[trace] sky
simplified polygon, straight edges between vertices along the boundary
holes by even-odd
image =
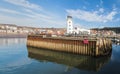
[[[0,23],[3,24],[15,24],[19,26],[23,26],[40,27],[44,28],[48,27],[48,28],[52,27],[57,28],[65,28],[67,24],[66,23],[66,19],[67,15],[69,15],[73,17],[73,26],[75,27],[88,28],[86,29],[95,28],[112,27],[120,27],[120,0],[0,0]]]

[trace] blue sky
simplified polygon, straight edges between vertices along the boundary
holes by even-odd
[[[56,27],[65,28],[66,26],[66,17],[67,15],[71,15],[73,18],[73,25],[75,26],[87,28],[92,28],[113,27],[120,27],[120,0],[0,0],[0,23],[13,24],[19,25],[22,26],[42,27]]]

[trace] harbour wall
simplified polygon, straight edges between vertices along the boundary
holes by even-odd
[[[111,54],[112,48],[112,44],[111,40],[104,38],[92,39],[88,39],[88,43],[84,43],[84,39],[78,38],[72,37],[74,38],[66,37],[47,37],[36,35],[29,35],[27,38],[27,46],[36,47],[38,48],[42,48],[50,50],[63,52],[77,54],[85,55],[94,56],[103,56]]]

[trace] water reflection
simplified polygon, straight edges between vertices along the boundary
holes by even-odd
[[[11,73],[16,71],[16,69],[18,69],[24,66],[25,65],[32,63],[31,62],[27,55],[26,42],[26,38],[0,38],[0,70],[0,74],[2,74],[1,72],[3,72],[3,74],[8,74],[9,74],[10,71]]]
[[[43,49],[34,48],[30,47],[28,47],[28,55],[29,57],[40,61],[41,62],[53,62],[58,64],[62,64],[66,66],[66,70],[64,71],[69,71],[70,69],[74,67],[75,68],[83,70],[92,71],[99,71],[104,65],[105,64],[110,60],[110,56],[103,57],[97,58],[87,56],[83,56],[71,54],[59,52],[51,51]]]
[[[116,43],[116,45],[120,45],[120,43]]]
[[[26,47],[26,38],[0,38],[0,74],[114,74],[120,74],[120,45],[113,44],[112,51],[112,53],[110,57],[102,57],[97,59],[92,57],[84,56],[75,55],[66,53],[56,52],[40,49],[28,47],[28,50]]]
[[[0,38],[0,45],[3,46],[7,46],[11,45],[18,44],[26,43],[26,39],[24,38]]]

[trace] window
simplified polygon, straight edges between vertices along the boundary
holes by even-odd
[[[69,25],[71,23],[69,20]]]

